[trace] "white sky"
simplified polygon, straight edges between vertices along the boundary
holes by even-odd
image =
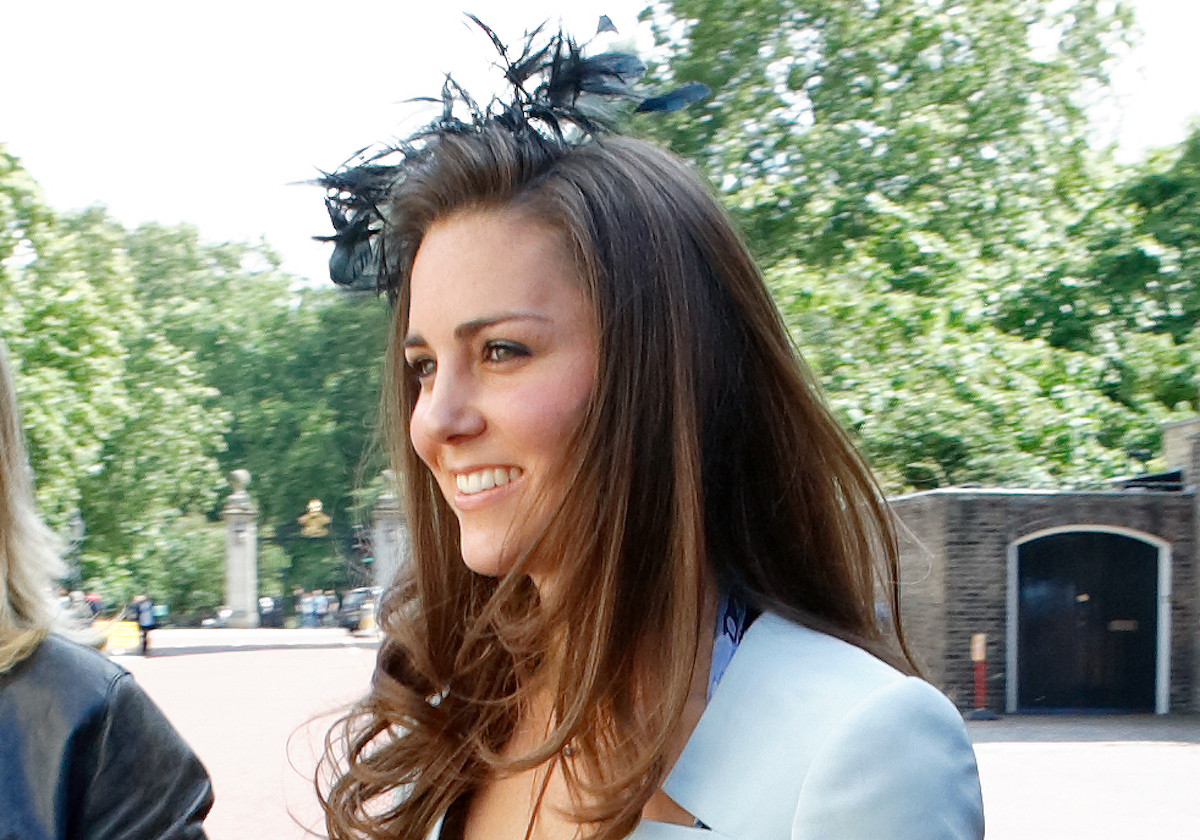
[[[312,177],[317,167],[334,168],[357,149],[422,125],[405,98],[436,94],[447,69],[474,92],[495,54],[484,36],[466,25],[461,9],[474,12],[513,45],[527,27],[549,18],[583,39],[593,30],[600,13],[609,14],[624,37],[647,37],[635,21],[646,0],[464,0],[460,3],[390,0],[354,4],[309,0],[207,0],[204,4],[162,0],[19,0],[6,6],[0,38],[0,137],[42,187],[49,204],[59,211],[103,203],[128,227],[149,220],[193,223],[209,241],[266,239],[284,258],[285,270],[321,281],[329,247],[309,238],[329,230],[319,188],[294,184]],[[1191,0],[1134,0],[1145,40],[1117,72],[1117,111],[1107,113],[1104,130],[1120,142],[1125,160],[1136,158],[1144,148],[1179,142],[1188,117],[1200,111],[1196,38],[1200,31],[1200,4]]]

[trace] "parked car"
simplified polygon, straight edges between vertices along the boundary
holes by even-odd
[[[233,610],[227,606],[221,606],[214,615],[203,618],[201,622],[201,626],[210,628],[215,627],[226,627],[232,616]]]
[[[336,614],[336,624],[351,632],[355,632],[362,628],[364,615],[368,611],[373,615],[375,606],[378,599],[379,589],[374,587],[363,587],[349,590],[343,597],[339,608]]]

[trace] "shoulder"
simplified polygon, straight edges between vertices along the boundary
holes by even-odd
[[[30,656],[13,671],[12,690],[17,693],[42,697],[47,711],[54,709],[58,719],[73,720],[84,719],[107,704],[118,684],[123,681],[132,681],[129,673],[102,653],[56,634],[50,634],[38,646]]]
[[[129,673],[106,655],[92,648],[79,643],[57,633],[49,633],[29,659],[38,659],[40,668],[55,669],[68,669],[80,673],[92,673],[98,675],[113,675]]]
[[[768,613],[762,615],[751,625],[735,657],[738,667],[725,675],[734,677],[737,689],[753,686],[755,691],[767,691],[789,699],[789,707],[798,702],[817,707],[828,707],[831,715],[877,690],[904,682],[908,677],[858,646]],[[807,714],[815,710],[807,707]]]
[[[199,760],[128,672],[99,652],[52,634],[0,683],[0,740],[24,759],[0,773],[0,806],[11,793],[20,804],[0,810],[0,829],[7,827],[4,820],[36,821],[48,836],[59,836],[68,824],[79,838],[120,836],[135,840],[198,840],[204,837],[201,823],[212,802],[211,785]],[[35,740],[37,749],[21,747]]]
[[[982,810],[974,754],[959,713],[946,697],[922,680],[905,675],[856,646],[766,613],[750,627],[668,782],[702,812],[714,802],[712,815],[732,837],[907,838],[912,827],[921,824],[921,837],[974,838],[982,835]],[[946,824],[946,830],[929,829],[930,822]]]
[[[722,729],[738,730],[749,726],[774,732],[781,749],[806,760],[814,756],[837,725],[852,723],[873,711],[886,721],[901,721],[908,716],[934,716],[954,730],[965,730],[959,713],[945,696],[923,680],[905,675],[858,646],[770,614],[763,614],[750,626],[704,714]]]

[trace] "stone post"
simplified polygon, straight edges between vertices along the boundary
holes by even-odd
[[[230,473],[230,484],[233,490],[221,512],[226,523],[225,594],[226,605],[232,610],[228,626],[243,628],[259,627],[257,553],[257,510],[246,489],[251,479],[250,473],[242,468]]]
[[[383,470],[384,489],[374,508],[373,523],[373,543],[374,585],[384,589],[391,585],[408,554],[408,538],[401,506],[397,498],[395,476],[393,470]]]

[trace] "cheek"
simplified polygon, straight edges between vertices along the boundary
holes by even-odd
[[[435,451],[430,442],[430,438],[427,432],[427,420],[419,399],[410,418],[409,427],[409,439],[419,458],[428,466],[432,466],[432,459]]]
[[[525,410],[522,424],[529,432],[532,438],[542,441],[549,454],[558,454],[565,449],[583,422],[591,393],[592,377],[579,377],[572,381],[569,377],[558,381],[553,386],[525,394],[520,401]]]

